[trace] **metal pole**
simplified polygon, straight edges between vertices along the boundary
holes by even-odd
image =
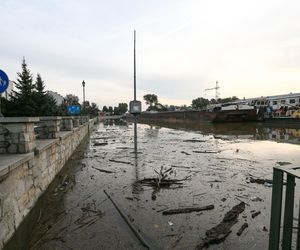
[[[136,102],[136,32],[134,29],[134,99]]]
[[[136,101],[136,32],[134,29],[134,101]],[[134,118],[134,152],[137,153],[137,116],[135,113]],[[136,156],[138,155],[136,154],[135,154]]]
[[[85,83],[84,79],[82,83],[83,89],[83,111],[85,111]]]

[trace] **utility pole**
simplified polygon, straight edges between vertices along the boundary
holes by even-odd
[[[82,83],[83,89],[83,110],[85,113],[85,83],[84,79]]]

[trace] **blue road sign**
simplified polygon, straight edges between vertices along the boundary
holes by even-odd
[[[76,105],[68,105],[67,108],[67,110],[69,114],[80,114],[80,106]]]
[[[7,88],[9,84],[9,81],[8,77],[4,71],[0,70],[0,94],[4,92],[5,92],[5,91]]]

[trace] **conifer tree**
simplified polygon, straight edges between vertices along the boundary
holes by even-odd
[[[17,81],[15,85],[17,91],[13,91],[13,93],[10,97],[11,99],[10,103],[9,108],[7,112],[9,116],[35,116],[36,114],[36,105],[34,99],[34,89],[33,78],[31,73],[27,66],[25,59],[26,58],[23,58],[22,65],[22,72],[18,72],[17,74],[18,76]]]

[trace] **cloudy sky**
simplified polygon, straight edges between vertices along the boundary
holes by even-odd
[[[288,0],[173,0],[49,0],[0,0],[1,5],[0,26],[1,39],[0,46],[0,68],[6,72],[11,80],[16,80],[16,72],[20,71],[22,58],[24,56],[30,69],[33,74],[40,73],[45,82],[46,88],[63,94],[74,93],[82,99],[82,80],[86,81],[86,99],[97,103],[101,108],[104,104],[114,106],[121,102],[128,102],[133,99],[133,30],[137,29],[137,97],[141,100],[143,95],[150,93],[158,95],[159,101],[164,104],[189,105],[192,99],[199,97],[214,98],[214,91],[208,91],[205,96],[204,88],[215,87],[215,81],[219,82],[221,97],[237,96],[241,98],[300,92],[300,2]]]

